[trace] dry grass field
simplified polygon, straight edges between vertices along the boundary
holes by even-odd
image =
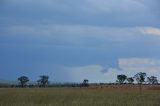
[[[150,86],[144,85],[143,88],[144,88],[141,94],[139,93],[138,86],[136,85],[129,86],[127,85],[109,85],[107,86],[99,87],[79,88],[1,88],[0,91],[0,106],[160,106],[160,87],[158,86]]]

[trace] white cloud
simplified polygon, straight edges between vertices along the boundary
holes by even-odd
[[[157,76],[157,74],[160,79],[160,60],[156,59],[144,58],[129,58],[127,59],[119,59],[119,66],[124,73],[131,74],[131,73],[136,74],[138,72],[145,72],[149,75],[153,75]]]
[[[103,67],[99,65],[87,65],[89,66],[74,67],[68,69],[69,74],[71,78],[75,81],[83,81],[83,79],[89,78],[89,80],[96,81],[97,82],[100,76],[101,78],[99,79],[104,79],[102,78],[103,74],[102,76],[101,71],[103,68]]]
[[[160,28],[152,27],[147,27],[145,28],[141,28],[142,33],[150,35],[160,36]]]
[[[86,78],[91,82],[115,82],[116,80],[116,76],[119,74],[124,74],[128,76],[129,77],[133,77],[136,73],[141,72],[146,72],[148,76],[154,75],[155,76],[160,80],[160,60],[155,59],[143,58],[126,58],[122,59],[119,59],[118,66],[119,64],[119,68],[112,68],[106,69],[107,71],[105,73],[101,71],[104,70],[104,67],[100,65],[92,65],[76,67],[72,67],[67,69],[69,74],[69,78],[70,76],[72,80],[77,82],[84,81],[82,80]]]
[[[89,37],[102,38],[123,40],[128,39],[133,39],[137,37],[137,33],[141,34],[137,28],[138,27],[111,27],[97,26],[79,25],[39,25],[37,26],[12,26],[7,30],[11,33],[17,35],[21,34],[19,35],[25,34],[32,35],[37,36],[35,35],[52,36],[57,36],[53,33],[58,33],[62,35],[63,36],[82,37]]]
[[[66,37],[71,39],[72,41],[81,38],[90,38],[103,39],[117,41],[136,40],[143,39],[147,34],[147,36],[150,35],[150,36],[155,35],[160,35],[160,29],[155,27],[116,27],[102,26],[98,26],[80,25],[37,25],[33,26],[11,26],[8,28],[8,32],[17,36],[19,35],[22,36],[27,34],[29,36],[36,36],[53,37],[57,37],[57,35],[63,38],[65,38]]]
[[[89,65],[87,66],[74,67],[70,68],[67,69],[69,74],[68,73],[69,77],[73,80],[72,81],[78,82],[82,82],[84,79],[88,79],[91,82],[112,82],[115,77],[116,77],[116,72],[118,75],[119,71],[119,70],[116,69],[108,70],[107,73],[103,73],[102,70],[104,70],[104,67],[100,65]]]
[[[36,26],[38,25],[32,26],[11,26],[9,27],[7,32],[9,33],[8,36],[12,36],[23,37],[41,42],[46,41],[52,44],[54,43],[55,44],[51,46],[61,46],[69,44],[69,45],[82,46],[86,46],[91,47],[94,45],[96,45],[96,47],[106,48],[107,44],[112,45],[112,43],[114,47],[115,45],[122,46],[126,46],[130,44],[134,44],[136,40],[136,42],[148,43],[152,43],[160,44],[159,41],[159,36],[155,39],[156,36],[145,34],[143,29],[147,28],[145,27],[119,27],[99,26],[79,25],[58,25],[54,24],[52,25],[42,25]]]
[[[158,65],[159,67],[160,65],[160,60],[145,58],[130,58],[128,59],[119,59],[119,63],[120,67],[139,67],[148,66],[152,66],[153,67]]]

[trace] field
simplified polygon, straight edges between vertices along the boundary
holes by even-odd
[[[140,94],[139,90],[137,88],[133,89],[123,89],[112,88],[112,86],[109,87],[101,87],[78,88],[0,88],[0,106],[160,106],[160,90],[158,89],[154,89],[154,87],[150,89],[143,89],[142,93]]]

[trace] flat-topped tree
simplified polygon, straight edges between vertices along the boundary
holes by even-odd
[[[41,75],[39,80],[37,80],[39,86],[40,85],[42,87],[46,87],[47,84],[48,86],[49,80],[48,82],[49,76],[45,75]]]
[[[84,87],[88,87],[89,86],[88,82],[89,84],[89,80],[88,79],[84,79],[83,81],[83,85]]]
[[[25,87],[27,83],[29,80],[30,79],[26,76],[22,76],[17,79],[20,81],[21,87]]]
[[[142,88],[141,86],[143,82],[145,82],[146,74],[147,73],[142,72],[138,72],[140,73],[137,73],[134,77],[139,85],[139,89],[141,94]]]
[[[124,83],[125,79],[126,81],[127,76],[122,74],[121,75],[117,75],[117,82],[121,84]]]

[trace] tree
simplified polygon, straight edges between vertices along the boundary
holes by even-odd
[[[131,77],[130,77],[128,78],[127,79],[128,83],[132,84],[134,81],[135,80]]]
[[[157,84],[158,82],[157,77],[153,76],[149,77],[147,77],[147,80],[149,84]]]
[[[27,82],[29,81],[29,78],[25,76],[22,76],[17,79],[20,81],[21,87],[25,87]]]
[[[89,80],[88,79],[84,79],[83,81],[83,85],[84,87],[88,87],[89,86],[88,82],[89,84]]]
[[[137,73],[134,77],[139,85],[140,94],[142,91],[142,87],[141,86],[144,81],[145,83],[146,73],[142,72],[138,72],[140,73]]]
[[[37,80],[39,86],[43,87],[47,87],[45,86],[49,83],[48,78],[49,80],[49,76],[45,75],[40,76],[40,78],[41,79]]]
[[[136,78],[137,83],[141,83],[141,85],[144,81],[145,83],[146,73],[142,72],[137,73],[134,77],[135,78]]]
[[[121,75],[117,75],[117,82],[121,84],[124,83],[125,79],[126,81],[127,76],[122,74]]]

